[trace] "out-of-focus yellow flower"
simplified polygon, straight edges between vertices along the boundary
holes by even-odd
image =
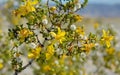
[[[65,59],[67,58],[66,54],[63,54],[60,60],[60,64],[64,64]]]
[[[23,42],[25,38],[29,36],[29,35],[33,35],[33,32],[26,28],[23,29],[18,32],[19,34],[20,41]]]
[[[51,58],[52,54],[48,53],[46,53],[46,60],[49,60]]]
[[[67,75],[66,72],[61,72],[60,75]]]
[[[54,53],[54,48],[52,43],[51,46],[50,44],[47,48],[46,59],[47,60],[48,60],[52,57]]]
[[[85,34],[84,29],[84,28],[79,27],[76,29],[76,33],[81,34],[79,35],[84,35]]]
[[[4,21],[2,20],[4,19],[0,18],[0,22]],[[0,14],[1,14],[1,13],[0,12]]]
[[[66,35],[65,31],[61,31],[59,27],[58,26],[58,30],[57,34],[53,32],[50,32],[51,35],[55,38],[54,42],[57,41],[59,41],[61,43],[63,43],[61,42],[65,40],[65,33]]]
[[[42,19],[47,19],[47,17],[48,16],[44,15],[43,14]]]
[[[49,9],[53,12],[56,10],[56,7],[54,6]]]
[[[30,12],[31,12],[35,11],[34,4],[35,6],[38,2],[38,0],[25,0],[25,2],[24,0],[25,4],[21,6],[20,6],[18,10],[14,11],[15,15],[20,16],[18,17],[23,16],[24,16]]]
[[[0,35],[2,32],[2,30],[0,30]]]
[[[72,72],[70,72],[69,75],[74,75],[74,73]]]
[[[106,51],[107,53],[111,55],[112,54],[114,54],[115,50],[112,46],[111,48],[107,48]]]
[[[81,22],[83,17],[82,17],[79,15],[74,15],[74,19],[79,22]]]
[[[49,65],[45,65],[43,68],[44,71],[50,71],[51,69]]]
[[[29,19],[31,20],[35,20],[33,19],[35,18],[32,14]]]
[[[18,25],[20,21],[20,18],[15,16],[14,14],[11,19],[11,21],[13,24],[14,25]]]
[[[0,63],[0,69],[4,68],[3,67],[3,63]]]
[[[109,31],[107,31],[103,30],[102,40],[101,38],[101,40],[107,44],[105,45],[109,48],[111,46],[110,42],[111,42],[112,39],[113,41],[113,36],[111,36],[109,35]]]
[[[81,71],[82,71],[82,75],[88,75],[85,68],[82,68]]]
[[[49,45],[47,48],[47,52],[51,54],[55,53],[54,52],[54,48],[53,45]]]
[[[83,46],[82,50],[85,50],[88,54],[90,52],[91,48],[95,47],[95,44],[94,43],[90,43],[88,44],[83,44]]]
[[[117,51],[117,55],[120,59],[120,50],[118,53]]]
[[[94,27],[96,30],[99,26],[99,24],[97,23],[96,24],[95,22]]]
[[[33,58],[31,59],[35,58],[33,59],[38,58],[38,56],[39,56],[41,51],[41,47],[39,46],[38,46],[29,53],[28,54],[28,58]]]

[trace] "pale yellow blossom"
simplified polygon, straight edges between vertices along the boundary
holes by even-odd
[[[106,42],[105,43],[108,48],[112,45],[111,44],[110,42],[113,40],[113,36],[109,35],[109,31],[107,31],[103,30],[102,40],[101,38],[102,42]]]
[[[51,35],[55,38],[54,42],[59,41],[61,44],[65,39],[65,33],[66,35],[65,31],[61,31],[61,30],[58,26],[58,30],[57,34],[53,32],[50,32]]]

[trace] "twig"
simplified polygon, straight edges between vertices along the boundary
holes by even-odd
[[[18,75],[18,73],[19,73],[25,69],[33,63],[34,59],[31,59],[28,63],[29,64],[25,64],[27,65],[23,66],[21,70],[17,70],[16,68],[14,75]]]

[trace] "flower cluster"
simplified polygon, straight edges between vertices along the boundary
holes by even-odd
[[[18,17],[27,15],[27,14],[31,12],[36,11],[35,7],[33,6],[37,4],[38,4],[38,0],[25,0],[23,5],[20,6],[19,9],[14,11],[14,14],[18,16]]]

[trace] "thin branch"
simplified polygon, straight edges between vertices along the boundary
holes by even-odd
[[[16,68],[14,75],[19,75],[17,74],[24,70],[28,67],[33,63],[34,59],[31,59],[28,63],[29,64],[25,64],[27,65],[23,66],[21,70],[17,70]]]

